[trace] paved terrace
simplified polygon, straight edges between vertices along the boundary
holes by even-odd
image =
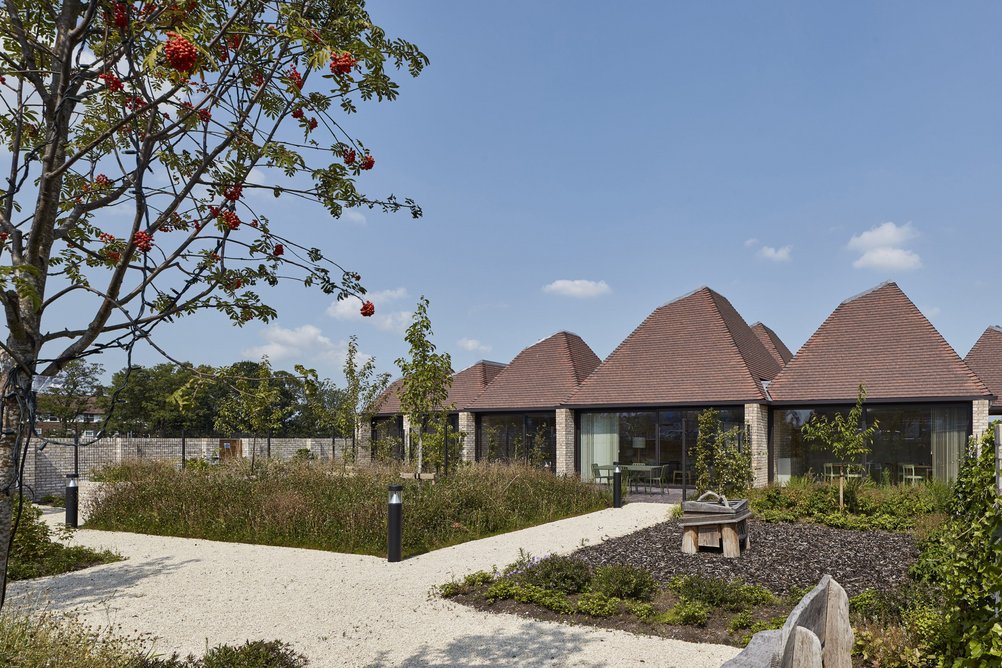
[[[238,644],[249,639],[282,639],[310,658],[312,666],[598,666],[651,665],[693,668],[716,667],[739,651],[733,647],[685,642],[480,612],[430,595],[432,587],[454,577],[516,560],[520,547],[536,555],[571,551],[583,544],[623,535],[661,521],[672,508],[662,503],[632,503],[619,510],[611,509],[436,551],[393,564],[375,557],[286,548],[82,530],[75,535],[75,543],[119,551],[127,560],[59,576],[11,585],[14,605],[78,611],[89,625],[116,625],[123,634],[151,633],[159,638],[155,652],[203,653],[207,644]],[[62,520],[62,512],[46,517],[51,523]]]

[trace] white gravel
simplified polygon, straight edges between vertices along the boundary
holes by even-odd
[[[636,502],[616,511],[612,509],[439,550],[391,565],[381,558],[327,552],[120,533],[79,530],[74,542],[117,550],[127,560],[50,578],[14,583],[10,588],[14,605],[77,611],[89,625],[113,625],[126,634],[150,633],[157,637],[156,652],[200,653],[217,643],[239,644],[249,639],[282,639],[309,657],[312,666],[618,666],[643,664],[691,668],[716,667],[738,653],[734,647],[677,641],[482,612],[432,596],[431,588],[454,577],[516,560],[520,547],[536,555],[569,551],[663,521],[671,506]]]

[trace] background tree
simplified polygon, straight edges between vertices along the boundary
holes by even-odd
[[[361,0],[198,0],[115,2],[108,0],[7,0],[0,11],[0,136],[7,142],[0,186],[0,301],[8,329],[0,365],[4,401],[0,434],[0,571],[5,572],[16,464],[28,444],[32,378],[38,373],[51,376],[82,355],[114,347],[130,350],[141,340],[162,351],[153,338],[159,325],[202,310],[220,311],[239,325],[276,316],[255,289],[290,279],[344,299],[365,295],[357,274],[326,258],[322,250],[296,241],[290,228],[270,219],[242,194],[254,188],[316,202],[337,218],[345,207],[365,206],[422,213],[414,201],[370,198],[356,188],[356,178],[375,166],[375,158],[362,141],[345,131],[344,117],[356,111],[359,100],[394,100],[398,89],[385,70],[387,62],[417,75],[428,60],[412,43],[390,38],[370,20]],[[255,177],[254,167],[272,167],[279,182],[266,184]],[[373,306],[365,301],[362,315],[372,315]]]
[[[97,408],[104,393],[104,388],[101,382],[101,376],[105,371],[100,364],[76,360],[69,364],[37,394],[38,414],[54,417],[60,423],[62,434],[70,434],[78,429],[77,423],[83,414]]]
[[[258,365],[254,375],[249,375],[246,365],[236,364],[218,374],[229,383],[234,390],[220,402],[214,425],[217,431],[225,433],[249,433],[252,437],[251,464],[253,469],[256,462],[257,444],[258,437],[281,428],[285,419],[291,414],[290,406],[282,398],[282,385],[274,378],[267,356]]]
[[[860,459],[869,453],[873,437],[879,429],[879,423],[875,419],[868,427],[863,420],[863,406],[866,396],[865,388],[861,383],[858,388],[857,402],[847,415],[837,411],[832,417],[816,414],[800,428],[806,440],[832,454],[840,464],[839,479],[839,509],[844,509],[845,483],[846,470],[851,466],[861,465]]]
[[[402,374],[402,382],[399,394],[402,412],[410,418],[411,428],[417,433],[417,471],[421,473],[423,464],[423,436],[429,419],[437,412],[442,420],[447,414],[444,406],[452,381],[451,356],[447,353],[439,354],[430,339],[433,333],[427,311],[429,301],[423,295],[419,300],[404,339],[409,345],[409,358],[398,358],[395,362]]]
[[[353,457],[357,456],[357,433],[360,428],[365,428],[379,409],[379,401],[390,383],[390,374],[384,373],[376,374],[375,359],[369,356],[359,367],[358,358],[357,336],[352,335],[349,339],[343,370],[346,384],[335,414],[335,422],[341,434],[351,434]]]

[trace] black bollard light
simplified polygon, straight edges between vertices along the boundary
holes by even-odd
[[[77,474],[67,474],[68,483],[65,490],[65,524],[69,527],[74,528],[78,528],[78,493],[79,491],[77,478]]]
[[[388,516],[388,531],[387,562],[401,562],[402,524],[402,484],[389,485]]]
[[[621,468],[619,462],[614,462],[613,481],[613,508],[622,508],[622,492],[621,487],[622,477]]]

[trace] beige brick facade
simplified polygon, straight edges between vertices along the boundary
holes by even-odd
[[[575,471],[574,452],[574,412],[569,409],[556,409],[556,475],[574,475]]]
[[[753,485],[758,488],[768,485],[768,426],[769,406],[764,404],[747,404],[744,406],[745,420],[749,436],[752,458]]]
[[[972,402],[972,434],[977,440],[988,429],[989,423],[989,410],[990,402],[987,400],[976,400]]]
[[[474,462],[476,458],[476,425],[475,414],[468,412],[458,412],[458,427],[459,431],[465,434],[462,446],[462,460],[466,462]]]

